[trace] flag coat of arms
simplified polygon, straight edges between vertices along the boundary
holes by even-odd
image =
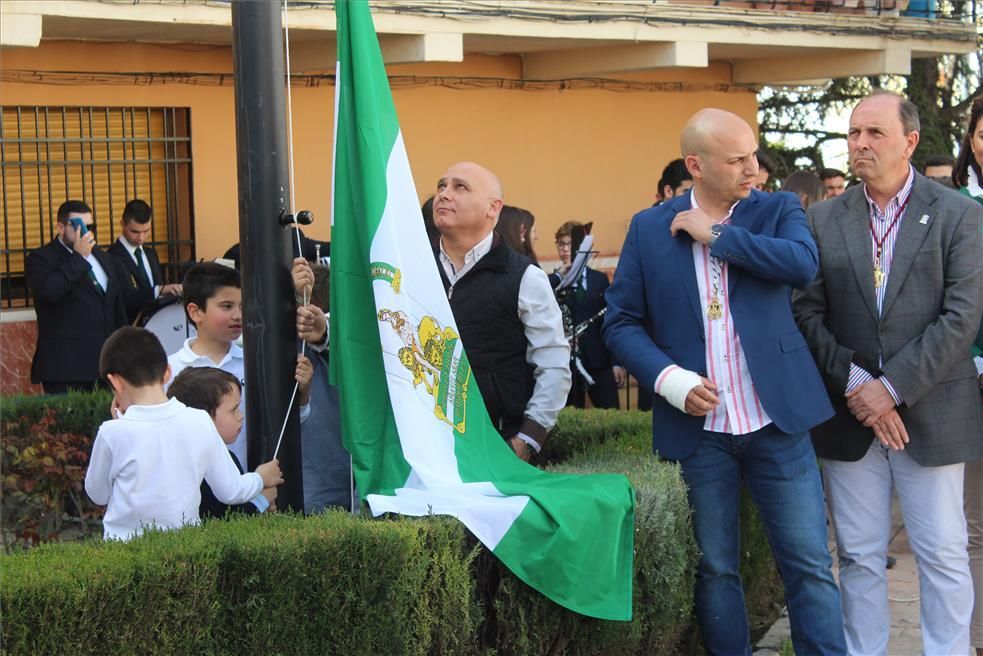
[[[484,406],[432,255],[369,8],[367,1],[336,2],[338,51],[336,90],[332,233],[331,376],[339,388],[344,443],[352,455],[358,487],[375,516],[388,512],[419,516],[442,513],[456,517],[519,578],[555,602],[580,614],[611,620],[631,620],[632,600],[634,493],[625,476],[613,474],[575,475],[546,473],[518,459],[493,427]]]

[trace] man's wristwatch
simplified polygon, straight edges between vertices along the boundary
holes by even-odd
[[[711,226],[710,231],[711,235],[708,244],[711,248],[722,233],[725,227],[723,224],[718,223]]]

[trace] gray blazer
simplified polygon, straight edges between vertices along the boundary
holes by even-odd
[[[844,398],[851,361],[876,376],[885,375],[904,402],[898,410],[911,440],[906,450],[922,466],[938,466],[983,458],[983,404],[970,351],[983,311],[983,209],[980,205],[916,173],[907,209],[901,223],[881,314],[878,318],[873,282],[872,248],[867,204],[862,184],[847,190],[843,195],[810,207],[808,214],[820,255],[820,270],[813,284],[794,294],[794,315],[824,378],[837,414],[811,431],[818,456],[841,461],[856,461],[863,457],[875,436],[851,415]]]

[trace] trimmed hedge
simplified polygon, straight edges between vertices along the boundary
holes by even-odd
[[[550,435],[536,461],[540,465],[549,465],[566,461],[578,454],[592,452],[605,443],[626,438],[647,442],[648,446],[645,453],[651,455],[651,442],[652,416],[650,412],[631,410],[594,409],[584,410],[565,408],[559,416],[557,425]]]
[[[110,542],[44,546],[33,551],[4,558],[2,588],[4,614],[2,641],[6,653],[195,654],[474,654],[478,610],[473,600],[469,550],[465,546],[464,532],[456,521],[437,518],[426,521],[373,521],[352,518],[341,512],[306,518],[281,514],[214,522],[178,531],[150,533],[127,544]]]
[[[691,515],[678,467],[650,458],[641,459],[602,447],[597,453],[576,455],[571,461],[550,470],[567,473],[621,472],[627,475],[637,493],[633,600],[633,620],[629,623],[603,621],[583,617],[559,607],[521,582],[486,551],[478,559],[484,574],[478,576],[488,624],[485,628],[485,643],[499,654],[678,654],[679,639],[690,622],[697,551],[692,532]]]
[[[543,456],[553,470],[568,472],[624,472],[637,492],[633,622],[623,623],[592,620],[558,607],[516,579],[455,520],[444,518],[373,520],[336,513],[306,518],[283,514],[207,522],[204,526],[147,535],[130,542],[47,545],[0,559],[0,604],[5,609],[0,638],[5,653],[161,653],[382,654],[682,654],[700,650],[690,623],[696,553],[685,489],[677,467],[650,456],[651,415],[639,412],[565,410]],[[752,506],[745,506],[744,574],[751,617],[774,615],[776,571]],[[67,397],[45,399],[45,404],[19,400],[20,417],[43,417],[43,405],[67,406],[56,412],[81,433],[99,427],[110,397],[96,394],[84,401]],[[9,418],[5,401],[3,419]]]
[[[65,395],[49,396],[33,396],[19,395],[0,398],[0,421],[4,426],[10,425],[17,431],[27,430],[43,418],[49,409],[56,410],[56,423],[54,428],[61,432],[87,436],[93,440],[100,425],[110,418],[109,408],[113,397],[111,391],[101,390],[93,392],[84,392],[72,391]]]

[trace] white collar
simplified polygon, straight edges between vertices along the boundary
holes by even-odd
[[[232,359],[243,359],[243,354],[242,348],[237,341],[231,343],[228,351],[217,365],[210,357],[203,355],[199,355],[192,350],[191,345],[198,337],[194,336],[186,339],[182,347],[177,353],[178,359],[187,364],[193,364],[200,360],[205,362],[210,366],[215,366],[220,367]]]
[[[490,252],[495,231],[491,231],[487,236],[480,241],[470,250],[465,255],[462,271],[469,268]],[[440,257],[443,262],[450,265],[453,271],[455,268],[453,262],[444,249],[443,240],[441,237],[440,242]]]
[[[130,421],[137,421],[154,422],[171,417],[187,407],[175,398],[171,398],[167,402],[154,405],[132,405],[127,408],[126,412],[118,416],[119,419]]]
[[[975,170],[972,166],[968,166],[968,173],[967,190],[970,195],[975,198],[983,198],[983,188],[981,188],[981,182],[978,178]]]
[[[885,213],[892,202],[896,204],[896,207],[901,207],[910,194],[912,190],[914,179],[914,169],[909,163],[909,174],[901,188],[896,195],[889,200],[885,207]],[[864,183],[863,188],[866,199],[868,203],[868,208],[876,208],[876,216],[880,217],[883,213],[870,196],[868,190],[866,183]]]
[[[717,223],[723,223],[727,222],[730,217],[733,213],[736,207],[740,200],[738,200],[731,205],[727,214]],[[691,209],[699,209],[699,205],[696,198],[695,189],[692,189],[690,193],[691,205]]]
[[[137,248],[142,248],[132,244],[121,235],[118,238],[118,240],[124,248],[126,248],[128,252],[132,255],[134,255]]]

